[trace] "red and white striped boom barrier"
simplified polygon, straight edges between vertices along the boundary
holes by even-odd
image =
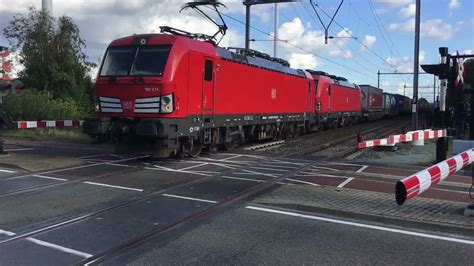
[[[402,205],[405,202],[417,196],[437,184],[441,181],[472,163],[474,160],[474,148],[471,148],[463,152],[437,164],[429,168],[423,170],[413,175],[407,177],[397,182],[395,191],[396,201],[398,205]]]
[[[70,127],[81,126],[83,122],[82,120],[44,120],[39,121],[20,121],[16,122],[18,130],[19,129],[23,129],[40,128],[57,128]]]
[[[421,140],[434,139],[446,136],[446,130],[444,129],[436,130],[429,129],[425,130],[412,131],[405,133],[407,134],[391,135],[386,138],[367,141],[363,141],[358,143],[358,148],[361,149],[372,147],[393,145],[397,143],[408,142],[417,140]]]

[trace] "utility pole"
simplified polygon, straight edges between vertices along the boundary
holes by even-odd
[[[444,77],[440,77],[440,104],[439,119],[440,128],[446,128],[445,119],[446,104],[446,100],[447,82],[448,74],[442,76]],[[439,162],[446,160],[447,154],[447,142],[446,137],[442,137],[437,140],[437,146],[436,161]],[[447,69],[449,69],[448,52],[448,47],[440,47],[439,49],[440,57],[440,61],[441,65],[445,65]]]
[[[245,49],[249,49],[250,39],[250,12],[251,2],[249,1],[244,1],[244,4],[246,8],[246,16],[245,33]]]
[[[377,88],[381,89],[380,88],[380,74],[381,74],[380,70],[378,70],[377,75],[378,79],[377,80]]]
[[[412,130],[418,130],[418,91],[419,57],[419,53],[420,31],[420,18],[421,0],[416,0],[416,7],[415,30],[415,35],[414,58],[414,66],[413,87],[413,91],[412,114]]]
[[[42,10],[47,11],[51,17],[53,15],[53,11],[52,0],[42,0]]]
[[[274,38],[275,42],[274,47],[274,53],[276,57],[276,46],[277,46],[276,42],[278,38],[278,32],[277,34],[278,24],[278,12],[277,3],[296,2],[300,0],[243,0],[243,4],[244,4],[246,8],[245,39],[245,48],[248,49],[250,48],[250,20],[251,6],[254,5],[265,4],[269,4],[274,3],[275,5],[275,22],[274,20],[275,28],[275,34]]]
[[[274,9],[274,55],[275,59],[277,57],[277,53],[278,41],[279,40],[278,35],[278,26],[279,22],[278,13],[278,4],[279,3],[275,2]]]

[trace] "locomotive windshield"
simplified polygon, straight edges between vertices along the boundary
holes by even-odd
[[[144,46],[138,47],[134,46],[118,47],[112,47],[108,49],[101,71],[101,76],[162,76],[171,47],[170,45],[162,46]]]

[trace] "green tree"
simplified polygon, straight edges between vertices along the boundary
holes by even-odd
[[[19,78],[24,82],[26,87],[45,92],[52,97],[66,100],[71,99],[80,104],[92,106],[93,92],[93,85],[88,74],[94,64],[89,62],[84,52],[85,42],[80,36],[80,32],[78,28],[70,17],[64,16],[55,19],[46,12],[30,7],[27,15],[19,14],[15,15],[3,32],[4,36],[8,39],[12,49],[19,52],[20,58],[20,63],[24,65],[24,70],[19,73]]]

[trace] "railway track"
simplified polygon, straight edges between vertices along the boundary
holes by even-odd
[[[280,147],[284,144],[285,144],[285,140],[281,140],[279,141],[275,141],[263,143],[244,148],[242,149],[249,151],[266,151]]]
[[[133,198],[125,200],[104,208],[59,221],[54,222],[46,225],[42,224],[37,228],[10,237],[0,241],[0,248],[18,241],[33,239],[52,231],[62,229],[98,216],[102,217],[118,209],[123,208],[130,207],[134,204],[140,204],[155,199],[182,188],[193,185],[194,186],[208,182],[215,181],[228,175],[232,172],[248,169],[251,166],[260,166],[265,163],[282,164],[283,160],[293,167],[287,169],[276,174],[268,174],[267,179],[257,183],[239,192],[226,196],[224,200],[215,202],[211,205],[196,212],[189,212],[177,219],[171,220],[141,234],[137,234],[136,236],[86,258],[78,263],[87,265],[100,263],[112,257],[123,253],[138,245],[142,244],[176,227],[194,222],[200,219],[217,213],[233,205],[238,204],[247,198],[267,189],[293,175],[298,172],[303,171],[318,163],[318,161],[312,161],[300,159],[292,159],[292,155],[283,155],[275,157],[269,157],[254,161],[249,164],[228,171],[224,171],[216,175],[200,177],[194,180],[164,189],[149,193],[142,196],[134,196]],[[34,225],[30,227],[28,228],[34,228]]]
[[[190,211],[175,219],[170,220],[142,233],[138,233],[134,236],[102,250],[78,262],[86,265],[102,263],[111,258],[125,253],[130,250],[178,227],[190,224],[220,212],[230,207],[241,203],[247,199],[302,171],[308,170],[321,160],[314,160],[296,159],[296,156],[310,154],[330,148],[355,139],[355,135],[351,135],[341,138],[310,148],[276,156],[259,159],[233,169],[208,176],[202,176],[191,181],[154,191],[144,195],[135,196],[106,207],[93,211],[51,222],[42,223],[28,227],[33,229],[25,231],[0,241],[0,248],[19,241],[35,238],[53,231],[63,229],[78,223],[107,215],[118,209],[131,207],[135,204],[142,204],[153,199],[158,199],[169,193],[190,186],[195,186],[224,178],[234,172],[248,169],[252,166],[260,166],[264,164],[282,164],[283,160],[294,161],[293,167],[273,175],[268,174],[266,180],[262,180],[247,188],[238,192],[232,192],[222,200],[213,202],[210,205],[196,211]],[[365,134],[376,133],[377,131],[386,132],[394,129],[398,121],[364,131]],[[10,195],[37,191],[58,186],[65,183],[56,183],[48,186],[43,186],[16,192]],[[73,184],[83,180],[68,181],[68,184]],[[141,158],[128,158],[123,161],[137,160]],[[60,171],[63,169],[55,169],[47,172]],[[96,164],[107,164],[107,162]]]
[[[362,134],[367,138],[376,138],[385,136],[391,133],[396,132],[409,125],[405,118],[399,118],[397,119],[377,121],[372,123],[359,124],[355,126],[307,134],[293,139],[288,139],[284,141],[276,141],[260,144],[245,148],[243,150],[250,150],[260,152],[264,152],[272,154],[276,156],[285,155],[322,155],[332,159],[344,157],[352,153],[356,152],[355,148],[357,135],[355,132]],[[328,155],[323,154],[323,151],[331,151],[334,154]],[[342,149],[343,146],[347,146],[347,149]],[[339,150],[335,150],[334,147],[339,147]]]
[[[372,130],[374,128],[383,127],[391,123],[403,123],[407,119],[403,117],[387,120],[381,120],[353,125],[353,126],[344,127],[330,130],[317,132],[303,135],[290,139],[286,139],[285,143],[276,145],[269,149],[261,150],[257,149],[256,151],[263,151],[271,154],[275,156],[278,156],[282,154],[290,154],[308,149],[308,147],[313,147],[325,145],[332,142],[336,139],[342,139],[350,135],[354,135],[355,132],[363,132]]]
[[[49,183],[37,185],[27,186],[23,188],[8,191],[0,194],[0,199],[12,196],[15,196],[28,193],[33,193],[44,190],[55,188],[61,186],[66,186],[91,181],[112,175],[115,175],[123,173],[131,172],[134,170],[131,168],[124,168],[124,170],[106,173],[104,174],[83,177],[72,180],[62,180],[62,178],[48,177],[46,178],[57,181]],[[0,180],[0,185],[3,185],[8,182],[13,182],[22,178],[29,177],[40,177],[38,178],[46,177],[46,175],[70,171],[74,170],[90,168],[98,166],[129,162],[147,158],[150,156],[140,156],[138,157],[128,158],[124,158],[112,161],[101,162],[97,162],[89,164],[66,168],[61,168],[24,174],[3,179]]]
[[[306,148],[302,150],[291,153],[291,155],[319,155],[320,152],[330,150],[335,147],[339,146],[343,144],[349,143],[349,147],[345,147],[339,151],[335,151],[333,150],[331,155],[327,156],[330,160],[339,157],[343,157],[345,154],[355,150],[355,144],[357,144],[353,141],[357,139],[357,134],[352,134],[347,136],[330,141],[323,144],[310,147]],[[385,134],[387,132],[393,132],[394,129],[400,127],[398,122],[393,122],[388,124],[360,132],[361,134],[366,135],[370,135],[368,134],[374,135],[378,130],[384,132],[377,135]]]

